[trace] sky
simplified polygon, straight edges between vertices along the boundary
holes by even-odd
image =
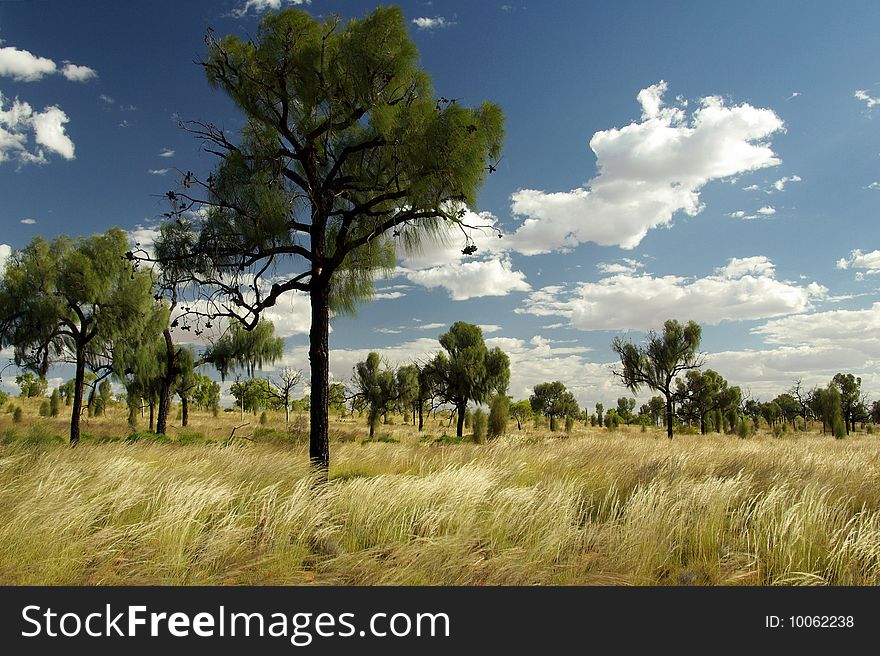
[[[476,234],[477,253],[466,257],[455,240],[414,255],[402,253],[392,278],[377,280],[375,298],[352,317],[335,318],[330,339],[332,377],[347,382],[353,365],[375,349],[393,366],[424,358],[440,349],[436,338],[458,319],[482,325],[488,346],[499,346],[511,356],[511,395],[524,399],[536,383],[562,379],[582,404],[611,403],[628,393],[610,374],[615,334],[637,341],[670,318],[701,323],[706,364],[756,398],[768,400],[801,378],[807,386],[825,384],[838,370],[858,374],[869,397],[880,398],[880,79],[880,4],[799,2],[514,2],[436,0],[399,3],[437,94],[474,106],[487,99],[500,105],[507,119],[503,156],[470,209],[505,235]],[[241,114],[221,92],[210,89],[197,62],[205,54],[204,31],[250,37],[264,12],[292,5],[315,16],[363,17],[377,5],[366,1],[230,0],[134,3],[21,0],[0,5],[0,263],[36,236],[89,235],[118,225],[146,244],[167,208],[162,197],[186,170],[208,172],[216,161],[178,123],[178,118],[209,121],[231,129],[241,126]],[[269,313],[286,345],[282,365],[307,369],[308,304],[302,297],[290,296]],[[15,389],[8,369],[0,386]],[[56,381],[70,376],[57,368]]]

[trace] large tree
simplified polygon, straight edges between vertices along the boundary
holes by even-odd
[[[470,400],[478,404],[487,403],[493,394],[505,394],[509,383],[509,358],[499,347],[488,349],[484,340],[482,330],[479,326],[460,321],[453,324],[449,330],[438,338],[443,349],[427,366],[434,384],[436,395],[441,402],[451,404],[455,407],[457,415],[457,436],[462,438],[467,405]]]
[[[380,356],[374,352],[370,352],[366,360],[359,362],[355,365],[351,382],[354,389],[354,402],[357,407],[365,408],[368,414],[369,438],[373,439],[379,418],[390,410],[397,399],[395,372],[387,367],[383,368]]]
[[[676,392],[674,381],[679,374],[685,371],[699,368],[704,360],[698,351],[701,338],[701,327],[691,320],[685,326],[676,320],[667,320],[664,324],[663,334],[658,334],[652,330],[647,334],[644,345],[639,346],[615,336],[611,346],[620,359],[620,366],[612,369],[613,374],[635,394],[644,386],[661,393],[665,397],[667,434],[669,439],[673,439],[673,421],[674,411],[673,404]]]
[[[79,442],[84,383],[87,368],[103,377],[111,372],[113,345],[128,340],[137,340],[151,323],[150,319],[155,313],[151,275],[147,272],[136,272],[125,257],[129,242],[124,232],[115,228],[103,234],[77,240],[62,236],[48,242],[38,237],[22,250],[14,252],[7,262],[0,284],[0,346],[13,345],[15,363],[44,377],[52,364],[67,363],[75,366],[69,443],[74,446]]]
[[[832,384],[836,386],[840,393],[841,409],[846,430],[846,434],[849,435],[851,431],[855,431],[855,424],[858,419],[864,419],[866,413],[863,401],[861,397],[861,378],[850,374],[837,373],[833,378]]]
[[[374,275],[393,268],[396,249],[417,250],[425,236],[447,237],[460,227],[467,253],[473,250],[464,220],[486,173],[494,169],[502,139],[502,112],[489,102],[473,109],[434,94],[428,74],[418,66],[418,52],[407,33],[405,17],[398,8],[380,8],[365,18],[344,23],[333,17],[322,22],[301,11],[289,10],[266,14],[251,41],[232,36],[217,40],[208,32],[208,56],[202,63],[210,83],[225,92],[246,115],[238,140],[213,124],[185,123],[220,160],[217,170],[203,180],[187,171],[180,189],[168,193],[172,208],[156,259],[182,264],[207,303],[190,309],[205,322],[224,314],[253,329],[264,311],[275,306],[283,294],[295,291],[309,296],[311,324],[309,357],[311,370],[310,457],[317,468],[328,468],[329,324],[331,313],[352,312],[357,302],[371,298]]]

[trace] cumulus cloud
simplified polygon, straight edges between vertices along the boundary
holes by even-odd
[[[815,313],[799,314],[770,321],[751,330],[755,334],[761,335],[768,344],[802,346],[814,348],[823,347],[851,348],[870,358],[880,358],[880,303],[874,303],[870,308],[858,310],[833,310]]]
[[[93,69],[87,66],[76,65],[66,61],[61,71],[65,78],[71,81],[83,82],[97,77],[97,72]]]
[[[621,261],[610,263],[601,262],[596,265],[598,270],[602,273],[612,274],[629,273],[633,273],[644,266],[642,263],[630,258],[623,258]]]
[[[401,264],[397,271],[411,282],[430,289],[443,288],[447,290],[454,301],[486,296],[503,296],[515,291],[527,291],[531,289],[523,272],[514,269],[510,256],[505,250],[495,229],[498,219],[488,212],[478,213],[468,211],[463,219],[464,224],[476,227],[465,230],[472,246],[476,247],[474,254],[467,256],[461,251],[466,239],[456,226],[439,237],[435,243],[427,244],[418,252],[406,252],[400,247],[398,254]]]
[[[799,285],[777,280],[773,264],[764,256],[746,258],[734,258],[707,277],[694,279],[670,275],[657,277],[651,275],[619,274],[608,276],[596,282],[581,282],[572,289],[561,286],[551,286],[536,290],[516,312],[544,316],[566,316],[573,327],[583,330],[646,330],[657,327],[670,317],[694,320],[702,324],[714,325],[724,321],[753,320],[812,310],[812,301],[827,297],[827,289],[815,283]]]
[[[36,111],[27,103],[15,98],[7,109],[4,97],[0,92],[0,162],[15,160],[21,165],[28,164],[44,164],[48,161],[46,153],[55,153],[68,160],[74,159],[75,153],[74,144],[67,134],[64,126],[70,121],[65,112],[56,106],[48,106],[41,112]]]
[[[429,30],[440,29],[452,26],[456,24],[456,21],[451,21],[441,16],[434,17],[420,17],[416,18],[411,21],[419,30]]]
[[[509,241],[510,247],[528,255],[569,248],[588,241],[630,249],[638,245],[650,229],[669,225],[677,211],[694,217],[703,210],[699,191],[709,182],[781,163],[766,140],[784,127],[774,111],[745,104],[730,106],[719,96],[703,97],[689,117],[683,106],[665,107],[663,99],[668,84],[663,81],[639,92],[638,99],[642,109],[641,120],[623,127],[596,132],[590,140],[599,173],[583,187],[566,192],[548,192],[531,189],[519,190],[512,195],[512,211],[526,218]]]
[[[771,206],[763,206],[757,210],[757,214],[764,216],[768,216],[772,215],[776,213],[776,209]]]
[[[864,274],[871,275],[880,274],[880,250],[875,250],[868,253],[864,253],[858,249],[854,249],[848,258],[842,258],[836,262],[837,269],[864,269]]]
[[[241,17],[251,12],[259,14],[269,10],[277,11],[284,5],[305,5],[310,4],[311,0],[247,0],[240,7],[232,11],[232,14],[237,17]]]
[[[870,96],[868,92],[862,89],[863,90],[856,90],[854,93],[854,97],[859,100],[864,101],[866,104],[867,108],[871,109],[880,103],[880,98]]]
[[[32,82],[60,72],[67,80],[81,82],[97,77],[97,72],[89,67],[74,64],[65,60],[61,68],[51,59],[35,55],[28,51],[19,49],[11,46],[6,47],[0,47],[0,76],[10,77],[16,81]]]
[[[0,244],[0,275],[4,271],[6,262],[10,256],[12,250],[9,245],[4,243],[5,244]]]
[[[775,181],[772,185],[773,189],[780,192],[784,190],[785,186],[789,183],[797,182],[801,182],[802,178],[796,174],[792,176],[786,176],[779,179]]]

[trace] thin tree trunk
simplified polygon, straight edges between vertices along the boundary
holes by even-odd
[[[171,388],[176,374],[175,367],[175,358],[174,347],[169,327],[163,331],[166,348],[166,368],[161,383],[156,429],[156,434],[166,434],[167,430],[167,420],[171,399]]]
[[[80,417],[82,410],[83,391],[84,387],[85,359],[84,349],[78,345],[76,355],[76,367],[70,430],[70,447],[76,447],[80,438]]]
[[[311,307],[311,318],[309,359],[311,371],[310,438],[310,459],[314,468],[326,478],[329,470],[329,428],[328,423],[329,401],[329,282],[319,278],[310,295]]]
[[[155,424],[155,401],[151,400],[149,404],[149,429],[151,433],[155,432],[154,428]]]
[[[188,415],[189,401],[186,396],[181,396],[181,401],[182,423],[182,427],[188,427]]]
[[[666,420],[667,436],[670,440],[673,439],[673,410],[671,398],[667,395],[666,402]]]
[[[424,422],[423,415],[423,403],[420,403],[418,409],[418,431],[421,432],[423,431]]]
[[[457,437],[462,438],[463,434],[465,419],[466,408],[466,404],[456,406],[457,415]]]

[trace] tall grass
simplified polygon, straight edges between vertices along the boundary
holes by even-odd
[[[872,437],[860,436],[840,441],[819,435],[742,440],[732,436],[681,436],[670,442],[636,430],[579,429],[572,438],[553,439],[538,432],[502,437],[486,445],[466,444],[333,442],[330,483],[319,485],[309,472],[305,447],[275,442],[240,445],[138,442],[84,443],[72,450],[49,439],[4,439],[0,445],[0,582],[8,584],[607,584],[880,584],[880,449]]]

